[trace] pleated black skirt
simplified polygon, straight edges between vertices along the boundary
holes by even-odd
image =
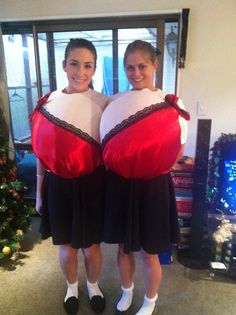
[[[172,243],[177,243],[179,238],[179,229],[177,216],[175,194],[172,179],[170,174],[165,174],[157,177],[151,180],[127,180],[108,170],[107,179],[106,201],[104,225],[104,241],[107,243],[124,243],[124,253],[129,253],[133,251],[138,251],[143,248],[148,254],[156,254],[168,251]]]
[[[45,239],[52,236],[53,244],[57,245],[70,244],[74,248],[87,248],[94,244],[102,243],[103,231],[104,213],[105,175],[105,167],[100,167],[91,174],[74,179],[66,179],[49,172],[46,175],[45,190],[43,204],[43,212],[40,230],[43,239]]]

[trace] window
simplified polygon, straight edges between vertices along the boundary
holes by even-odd
[[[173,15],[121,17],[58,21],[47,21],[31,23],[16,22],[12,23],[2,23],[3,36],[7,73],[7,78],[13,134],[15,143],[18,147],[30,145],[31,141],[31,134],[28,116],[33,110],[39,97],[49,91],[63,88],[67,82],[66,75],[62,70],[62,62],[64,58],[64,50],[70,38],[81,37],[92,41],[97,49],[98,56],[97,67],[93,83],[95,89],[108,95],[127,90],[130,88],[123,69],[123,55],[128,43],[136,39],[140,39],[148,41],[158,48],[162,53],[159,57],[159,65],[156,75],[156,86],[170,93],[175,93],[176,88],[179,28],[179,15]]]
[[[13,132],[15,142],[22,142],[29,141],[30,137],[30,126],[28,118],[29,113],[32,112],[34,104],[36,103],[38,96],[36,82],[36,75],[34,57],[34,46],[32,34],[15,34],[11,35],[6,35],[3,37],[7,70],[8,89],[9,95],[10,109]]]

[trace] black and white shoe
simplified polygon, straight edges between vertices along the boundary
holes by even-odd
[[[89,300],[90,302],[90,304],[93,311],[98,314],[102,313],[104,310],[106,305],[105,300],[105,298],[99,295],[95,295]]]
[[[67,314],[68,314],[72,315],[77,313],[79,308],[79,299],[74,296],[73,296],[69,298],[64,302],[64,308]]]
[[[115,315],[129,315],[130,313],[130,306],[127,310],[123,311],[118,310],[116,309]]]

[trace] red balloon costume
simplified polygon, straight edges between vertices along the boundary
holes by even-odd
[[[146,88],[141,90],[134,90],[115,95],[112,102],[108,106],[103,113],[100,126],[104,163],[107,168],[107,189],[104,225],[104,241],[108,243],[123,244],[123,251],[128,254],[133,251],[138,251],[142,248],[146,253],[155,254],[169,250],[170,244],[178,241],[179,231],[173,183],[169,171],[176,160],[182,144],[186,142],[187,130],[186,122],[189,118],[189,114],[185,111],[181,101],[174,95],[167,95],[160,90],[152,91]]]
[[[92,173],[98,166],[102,164],[102,160],[99,139],[99,123],[102,110],[99,105],[90,98],[80,93],[70,94],[65,94],[58,91],[47,95],[40,99],[36,108],[33,113],[31,118],[32,124],[32,146],[35,154],[46,168],[55,174],[67,178],[76,178],[80,176]],[[91,115],[94,118],[91,125]]]
[[[122,94],[109,105],[103,114],[100,127],[103,151],[103,159],[105,164],[109,169],[123,177],[129,179],[150,179],[166,173],[170,170],[176,159],[181,147],[181,129],[179,119],[180,116],[189,121],[189,114],[178,106],[178,98],[174,95],[165,95],[161,92],[144,89],[143,90],[131,91],[123,95]]]
[[[48,94],[41,98],[31,116],[32,128],[32,146],[35,154],[47,171],[44,177],[43,210],[40,232],[44,240],[52,235],[53,245],[70,244],[74,248],[86,248],[95,243],[100,243],[102,239],[103,229],[104,203],[105,169],[102,162],[102,154],[100,146],[99,126],[102,113],[109,100],[108,97],[91,89],[85,92],[68,94],[58,90]]]

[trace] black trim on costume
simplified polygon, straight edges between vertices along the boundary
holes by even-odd
[[[93,138],[87,133],[83,132],[81,129],[77,128],[71,124],[67,123],[67,122],[60,119],[56,117],[51,114],[42,106],[41,105],[38,109],[39,112],[50,121],[54,124],[64,129],[65,130],[70,132],[77,136],[78,136],[89,143],[100,149],[100,144]]]
[[[172,104],[166,102],[163,102],[159,103],[153,104],[139,111],[125,119],[120,123],[118,124],[107,133],[103,139],[101,145],[101,146],[103,150],[105,146],[110,139],[118,133],[131,125],[144,118],[156,111],[169,107],[173,107]]]

